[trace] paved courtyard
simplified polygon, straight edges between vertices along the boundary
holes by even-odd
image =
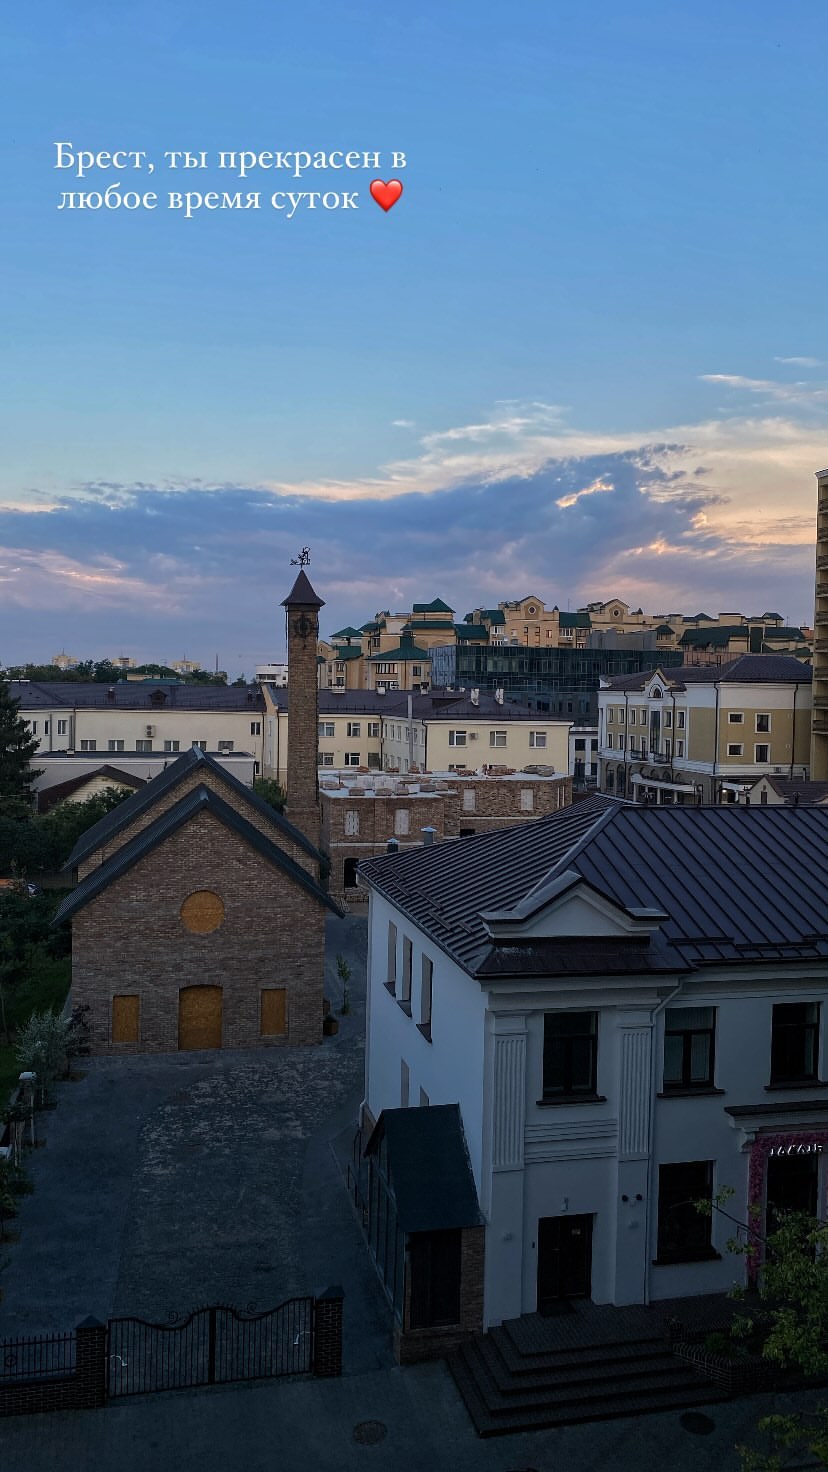
[[[355,1118],[363,1084],[365,921],[350,917],[329,922],[326,992],[337,1014],[342,1001],[335,956],[345,954],[353,969],[350,1015],[340,1018],[340,1033],[314,1048],[214,1052],[85,1061],[86,1078],[59,1086],[59,1108],[38,1118],[48,1144],[27,1157],[36,1191],[22,1203],[20,1242],[3,1249],[8,1264],[1,1276],[0,1337],[70,1328],[86,1316],[134,1315],[161,1321],[209,1302],[266,1309],[290,1297],[340,1282],[346,1290],[346,1353],[351,1370],[369,1370],[391,1361],[387,1309],[368,1262],[330,1145]]]

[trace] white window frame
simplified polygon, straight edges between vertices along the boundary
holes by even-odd
[[[467,743],[467,729],[450,729],[448,733],[448,745],[451,747],[465,747]]]
[[[754,762],[757,764],[769,764],[771,759],[771,748],[769,742],[754,744]],[[763,756],[759,755],[760,751],[764,751],[767,755]]]
[[[344,766],[350,768],[359,767],[361,764],[359,752],[346,752],[344,755]]]
[[[744,743],[729,742],[727,745],[727,758],[736,758],[743,757],[744,753]]]
[[[489,745],[491,748],[504,749],[507,744],[507,731],[502,729],[494,729],[489,731]]]
[[[547,732],[544,730],[530,730],[529,735],[529,744],[530,748],[538,748],[536,749],[546,748],[547,744]]]
[[[761,734],[770,736],[771,732],[771,712],[757,712],[755,715],[755,734]],[[767,722],[766,728],[760,728],[759,723],[760,719]]]

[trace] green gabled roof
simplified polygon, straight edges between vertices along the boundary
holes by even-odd
[[[369,657],[368,662],[395,660],[402,662],[413,660],[431,660],[431,654],[429,650],[418,646],[408,639],[403,639],[398,647],[386,650]]]
[[[691,619],[712,621],[712,617],[703,612],[699,612],[695,615],[687,616]]]
[[[768,620],[772,619],[781,621],[783,616],[780,613],[772,611],[765,611],[761,617]]]
[[[348,626],[338,631],[331,636],[332,640],[353,637],[361,638],[364,630],[357,629],[351,626]]]
[[[789,640],[793,639],[802,642],[807,642],[799,627],[774,626],[763,631],[763,639],[767,641],[781,640],[782,639]]]
[[[504,610],[498,608],[491,610],[482,610],[482,616],[488,623],[501,625],[506,623]]]
[[[567,613],[569,612],[559,612],[559,627],[564,628],[591,628],[591,620],[589,614],[585,612]]]
[[[334,649],[332,658],[340,661],[345,661],[362,658],[362,653],[361,649],[350,646],[339,646]]]
[[[464,623],[453,626],[455,629],[458,640],[488,640],[488,629],[484,624]]]
[[[401,632],[403,636],[410,635],[416,636],[420,631],[448,631],[453,630],[455,626],[451,619],[423,619],[405,624]]]
[[[376,620],[372,620],[365,623],[358,632],[361,633],[368,633],[376,631],[379,627],[379,625]]]
[[[671,625],[666,623],[662,623],[656,627],[656,635],[663,634],[668,634],[672,635],[674,631]]]
[[[746,640],[750,635],[747,626],[737,625],[735,626],[715,626],[711,628],[693,629],[685,630],[679,642],[681,646],[697,646],[710,645],[714,647],[722,647],[727,645],[732,638],[741,638]]]
[[[412,610],[413,613],[446,613],[451,614],[455,611],[439,598],[438,598],[427,604],[422,604],[414,603]]]

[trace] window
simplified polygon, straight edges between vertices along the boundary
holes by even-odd
[[[333,738],[335,734],[335,723],[332,721],[320,721],[318,723],[318,736],[321,738]]]
[[[534,791],[530,788],[525,788],[520,790],[520,797],[519,799],[520,811],[527,812],[533,811],[534,807]]]
[[[261,989],[260,1018],[260,1037],[285,1035],[287,1031],[287,1025],[286,988],[282,987]]]
[[[109,739],[108,744],[108,751],[124,751],[124,740]]]
[[[685,729],[686,719],[686,712],[680,709],[677,713],[677,725],[678,729]]]
[[[669,738],[664,738],[664,753],[667,760],[671,760],[672,756],[672,740]]]
[[[507,732],[504,730],[492,730],[489,734],[489,743],[490,747],[494,747],[505,748],[507,743]]]
[[[770,733],[771,728],[770,721],[770,713],[757,713],[755,719],[755,730],[757,734]]]
[[[140,1007],[138,994],[113,995],[112,1004],[112,1043],[137,1043],[139,1039],[139,1027]]]
[[[685,753],[685,744],[683,739],[679,738],[676,742],[676,758],[683,758]]]
[[[586,747],[585,739],[576,739],[574,742],[574,748],[575,752],[585,753]]]
[[[409,1108],[410,1078],[410,1072],[409,1067],[405,1061],[401,1059],[400,1078],[400,1107],[405,1108]]]
[[[422,671],[422,667],[419,665],[412,665],[412,675],[415,677],[421,677]]]
[[[770,760],[770,746],[767,744],[756,744],[754,747],[754,761],[758,764],[767,764]]]
[[[218,751],[221,752],[228,753],[234,751],[234,742],[231,740],[218,740]]]
[[[545,1100],[559,1098],[594,1096],[596,1092],[597,1064],[597,1012],[563,1012],[545,1013],[544,1020],[543,1072],[543,1096]]]
[[[614,707],[609,707],[608,712],[608,723],[613,725],[615,717],[614,711]]]
[[[672,711],[668,709],[665,709],[662,714],[663,724],[666,729],[670,729],[672,726]]]
[[[401,991],[399,1001],[410,1010],[412,986],[413,942],[407,937],[403,937],[402,963]]]
[[[448,745],[456,747],[465,746],[467,741],[467,734],[466,730],[454,730],[450,729],[448,735]]]
[[[367,734],[369,738],[379,738],[380,734],[380,722],[376,721],[371,721],[367,723]]]
[[[409,832],[409,810],[405,809],[398,809],[395,814],[394,825],[394,831],[397,836],[406,836]]]
[[[197,739],[192,742],[192,746],[199,747],[202,751],[206,751],[208,744],[206,739]]]
[[[359,767],[360,763],[360,756],[359,752],[352,752],[348,753],[345,753],[344,764],[347,767]]]
[[[474,812],[476,808],[476,791],[472,788],[467,788],[463,790],[462,801],[462,806],[463,812],[470,813]]]
[[[334,753],[330,752],[320,752],[318,755],[318,765],[325,767],[333,767],[334,763]]]
[[[359,811],[355,810],[349,810],[345,812],[344,829],[345,836],[358,836],[360,829]]]
[[[734,725],[741,725],[744,721],[744,716],[742,712],[736,712],[732,711],[728,713],[728,723]]]
[[[164,740],[164,752],[178,752],[180,749],[180,742],[176,740]]]
[[[618,733],[618,750],[625,750],[625,737],[624,733]]]
[[[743,744],[739,743],[727,743],[727,753],[728,757],[741,757],[743,754]]]
[[[670,1008],[665,1015],[665,1029],[663,1091],[713,1087],[715,1009],[711,1007],[695,1008]]]
[[[694,1202],[712,1198],[713,1164],[710,1160],[663,1165],[659,1167],[658,1234],[657,1261],[663,1263],[699,1261],[714,1256],[711,1240],[712,1218],[697,1211]]]
[[[637,709],[633,707],[629,709],[628,716],[628,725],[632,726],[637,724]]]
[[[66,719],[58,719],[57,724],[57,735],[66,735],[68,723]]]
[[[397,927],[389,921],[387,941],[387,976],[386,985],[393,993],[396,985],[397,963]]]
[[[529,744],[530,748],[546,748],[547,742],[547,735],[546,731],[534,730],[530,730],[529,735]]]
[[[432,1000],[433,980],[433,962],[425,954],[422,958],[421,977],[420,1020],[418,1025],[419,1029],[429,1042],[431,1041]]]
[[[252,721],[250,724],[250,734],[256,736],[261,735],[261,725],[260,721]]]
[[[608,731],[607,736],[607,745],[608,749],[613,749],[613,733]]]
[[[81,740],[80,745],[81,751],[92,752],[96,751],[97,747],[97,743],[96,740]],[[140,743],[138,743],[138,748],[140,749]],[[151,750],[151,743],[148,744]]]
[[[347,736],[353,738],[359,738],[361,735],[361,722],[353,722],[349,721],[347,724]]]
[[[772,1020],[771,1071],[771,1085],[811,1080],[817,1078],[818,1050],[819,1004],[814,1003],[774,1004]]]
[[[367,764],[369,769],[377,770],[381,768],[381,761],[380,754],[376,752],[370,752],[368,756]]]
[[[31,732],[33,735],[37,735],[37,724],[38,724],[36,720],[33,720],[27,723],[30,725]]]

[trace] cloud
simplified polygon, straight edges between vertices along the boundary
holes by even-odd
[[[824,361],[814,357],[806,356],[791,356],[787,357],[777,356],[774,361],[787,365],[807,367],[813,367],[824,366]]]
[[[783,402],[794,405],[819,405],[828,404],[828,387],[818,387],[806,382],[785,383],[777,381],[750,378],[737,375],[717,374],[706,374],[701,376],[702,381],[715,384],[720,384],[728,388],[744,390],[752,394],[761,396],[773,401]]]
[[[44,660],[59,643],[81,656],[121,652],[167,660],[185,652],[236,671],[281,654],[284,628],[280,601],[291,582],[290,559],[307,542],[311,544],[311,578],[326,601],[322,632],[363,621],[381,607],[399,611],[441,595],[459,614],[531,591],[563,607],[615,595],[659,613],[712,605],[711,610],[777,607],[793,622],[811,619],[813,578],[814,469],[826,459],[823,433],[792,415],[733,416],[651,432],[600,433],[568,426],[558,405],[496,404],[490,415],[421,435],[415,453],[364,479],[260,485],[173,481],[130,484],[90,482],[38,503],[38,515],[0,506],[0,661]]]

